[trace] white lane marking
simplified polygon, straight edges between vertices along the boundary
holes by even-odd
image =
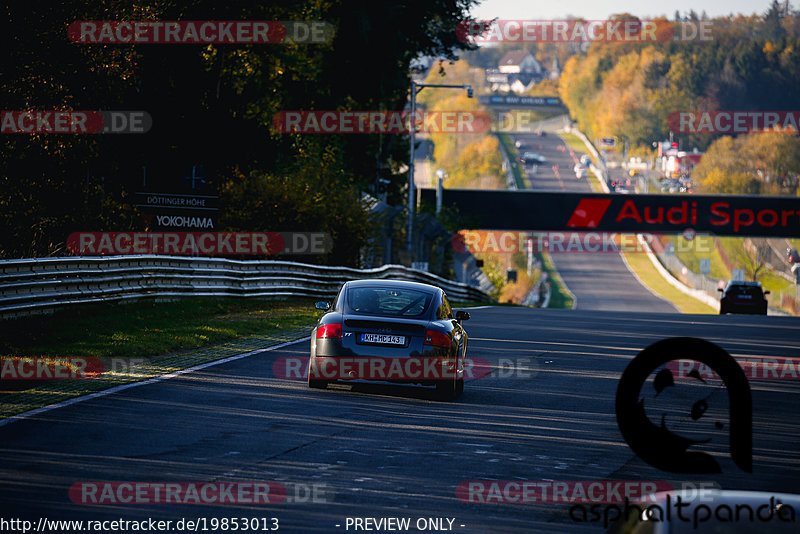
[[[205,363],[142,381],[125,384],[90,394],[76,397],[60,402],[11,416],[0,421],[0,428],[13,422],[29,418],[53,410],[108,395],[134,387],[155,383],[196,371],[266,352],[286,347],[298,343],[310,341],[311,337],[307,336],[303,338],[256,350]]]

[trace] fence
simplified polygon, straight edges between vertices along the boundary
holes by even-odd
[[[694,272],[690,269],[674,254],[666,252],[655,253],[661,263],[680,281],[691,288],[702,290],[712,298],[718,300],[720,295],[717,288],[724,288],[728,280],[715,278]],[[771,307],[778,308],[795,315],[800,314],[800,287],[796,286],[792,289],[770,296],[769,302]]]
[[[666,252],[660,252],[656,254],[662,264],[678,278],[682,282],[692,288],[702,290],[712,296],[719,297],[718,288],[724,287],[728,280],[719,279],[693,272],[674,254]]]
[[[362,270],[344,267],[331,267],[281,261],[244,261],[210,258],[139,255],[141,256],[77,257],[10,260],[0,261],[0,316],[6,317],[41,311],[72,304],[145,298],[193,296],[236,297],[264,297],[285,296],[319,298],[332,298],[345,281],[364,278],[409,280],[439,286],[454,300],[488,302],[494,301],[488,294],[474,287],[444,279],[435,275],[398,265],[386,265],[378,268]]]

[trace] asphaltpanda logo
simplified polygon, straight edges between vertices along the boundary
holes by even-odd
[[[651,374],[666,363],[675,360],[694,360],[704,364],[717,373],[724,385],[727,395],[729,410],[727,425],[731,460],[743,471],[752,472],[752,403],[751,392],[745,373],[733,357],[715,344],[698,338],[680,337],[662,340],[642,350],[628,365],[619,382],[616,398],[617,422],[623,437],[630,447],[642,460],[663,471],[679,473],[722,473],[719,461],[709,454],[695,449],[713,440],[711,436],[699,439],[682,435],[670,423],[665,413],[655,423],[649,415],[642,388]],[[645,391],[653,399],[677,387],[672,372],[664,366],[656,375],[652,383],[653,392]],[[708,399],[700,398],[687,407],[682,417],[691,423],[700,422],[708,409]],[[695,371],[688,376],[699,383],[706,381]],[[719,421],[714,424],[717,430],[725,430],[725,424]]]

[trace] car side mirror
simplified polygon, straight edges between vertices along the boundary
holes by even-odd
[[[717,288],[717,291],[720,292],[724,292],[724,289],[720,288]]]
[[[458,310],[455,315],[457,321],[459,322],[469,320],[470,316],[469,312]]]
[[[322,310],[325,311],[329,309],[331,304],[325,301],[317,301],[315,305],[316,309]]]
[[[767,290],[763,292],[765,296],[766,295],[771,293],[769,292],[771,291]]]

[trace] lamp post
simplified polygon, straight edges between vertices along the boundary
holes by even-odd
[[[436,216],[438,217],[441,210],[442,200],[443,180],[447,175],[443,169],[438,169],[436,172],[437,179],[436,190]]]
[[[411,81],[411,103],[410,110],[411,114],[410,129],[410,157],[408,171],[408,216],[407,239],[407,249],[410,254],[413,250],[413,224],[416,199],[414,177],[414,160],[416,123],[415,119],[416,113],[416,95],[423,89],[427,87],[442,88],[449,88],[466,89],[468,98],[473,98],[473,90],[471,85],[465,84],[460,85],[438,84],[422,84]]]

